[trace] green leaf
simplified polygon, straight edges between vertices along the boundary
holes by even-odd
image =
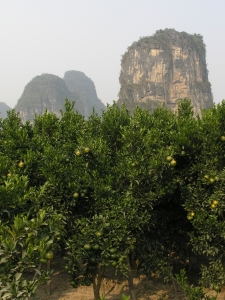
[[[21,278],[22,274],[23,273],[16,273],[14,276],[14,280],[17,281]]]
[[[35,269],[36,273],[39,275],[41,275],[41,271],[39,269]]]
[[[22,258],[23,258],[27,255],[27,251],[26,250],[22,250]]]
[[[129,300],[130,298],[130,296],[125,296],[127,295],[122,294],[122,300]]]
[[[6,299],[10,299],[12,296],[12,294],[8,292],[9,293],[5,293],[2,297],[2,300]]]

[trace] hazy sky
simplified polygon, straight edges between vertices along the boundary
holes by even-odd
[[[0,0],[0,102],[5,102],[11,107],[15,106],[23,91],[26,84],[31,81],[34,77],[43,73],[49,73],[63,77],[65,72],[69,70],[81,71],[94,81],[98,97],[105,103],[110,103],[117,98],[119,90],[119,80],[121,56],[133,42],[144,36],[150,36],[160,29],[171,28],[189,33],[197,33],[202,35],[206,45],[208,70],[215,103],[220,102],[225,96],[225,0],[79,0]]]

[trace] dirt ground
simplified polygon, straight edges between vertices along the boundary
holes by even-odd
[[[69,281],[69,277],[63,267],[62,261],[59,259],[52,263],[52,267],[54,270],[51,281],[51,291],[49,296],[49,289],[46,284],[39,287],[37,293],[38,299],[43,300],[93,300],[93,290],[92,286],[82,286],[75,289],[70,286]],[[176,294],[172,284],[165,284],[155,279],[154,280],[150,280],[142,276],[139,278],[134,278],[135,289],[138,300],[184,300],[186,299],[181,291],[177,285],[176,287],[177,291]],[[127,280],[118,278],[110,279],[114,277],[113,276],[113,274],[111,278],[104,278],[102,285],[100,294],[105,295],[107,300],[121,300],[121,294],[129,295],[129,291],[128,284]],[[217,300],[225,300],[225,286],[221,292],[218,296]],[[212,291],[207,291],[212,295],[215,293]]]

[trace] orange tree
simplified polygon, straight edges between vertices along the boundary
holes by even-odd
[[[166,268],[162,271],[169,271],[166,267],[170,261],[175,262],[173,257],[181,263],[185,263],[188,258],[188,251],[194,251],[199,257],[202,264],[201,271],[201,278],[200,283],[206,286],[212,286],[217,292],[224,281],[224,242],[223,199],[224,149],[223,134],[224,136],[224,103],[203,113],[202,119],[193,117],[190,104],[187,100],[180,104],[176,120],[176,130],[172,133],[173,137],[170,144],[169,149],[174,154],[168,154],[175,159],[176,163],[171,184],[173,188],[166,193],[165,214],[161,209],[161,198],[153,209],[158,212],[159,220],[156,222],[158,234],[156,240],[156,252],[152,246],[151,249],[152,253],[144,254],[145,261],[144,265],[151,269],[154,264],[158,262]],[[162,253],[162,261],[159,260],[159,253]]]
[[[67,247],[68,251],[66,258],[68,262],[66,267],[71,275],[71,284],[75,287],[80,284],[93,282],[95,299],[99,299],[99,289],[104,267],[110,265],[115,267],[128,275],[132,299],[136,299],[133,289],[131,266],[132,262],[136,255],[142,264],[145,273],[156,268],[171,277],[171,272],[168,266],[168,255],[172,253],[179,255],[183,254],[183,261],[187,258],[187,244],[189,240],[187,233],[187,228],[191,228],[186,218],[187,214],[182,206],[180,186],[185,184],[180,177],[182,167],[178,165],[178,161],[188,168],[189,162],[184,156],[184,150],[183,141],[179,143],[176,139],[179,129],[176,117],[169,111],[162,109],[157,110],[151,115],[139,109],[135,111],[134,116],[130,116],[124,106],[120,109],[115,104],[103,114],[101,122],[98,117],[92,116],[87,123],[87,130],[84,136],[80,138],[80,148],[89,140],[88,146],[91,153],[91,161],[87,160],[85,155],[79,154],[80,163],[83,167],[83,179],[90,192],[82,203],[85,217],[77,220],[73,236],[68,240]],[[165,249],[161,253],[158,249]],[[156,253],[158,258],[152,256]]]
[[[116,107],[112,107],[103,117],[101,124],[102,128],[98,133],[108,148],[107,160],[111,161],[108,165],[104,163],[101,167],[109,177],[104,177],[101,189],[101,176],[96,172],[96,184],[92,183],[96,199],[101,198],[92,204],[92,212],[98,212],[103,215],[107,213],[104,203],[114,210],[119,209],[125,216],[130,215],[126,220],[126,226],[120,221],[123,226],[133,239],[132,247],[127,246],[127,251],[124,251],[130,259],[136,256],[139,260],[143,271],[147,274],[155,270],[160,275],[171,279],[175,262],[186,266],[192,251],[205,258],[206,264],[202,266],[202,277],[201,281],[204,285],[211,286],[217,291],[224,282],[224,275],[223,214],[224,142],[224,103],[204,113],[202,119],[194,117],[189,101],[186,100],[180,103],[177,116],[163,109],[158,109],[151,116],[146,112],[137,109],[133,116],[128,116],[124,107],[120,110]],[[116,199],[111,202],[107,202],[107,194],[105,184]],[[127,202],[133,204],[127,210],[120,207],[121,202],[124,206]],[[103,251],[98,259],[104,261]],[[92,241],[91,237],[87,237],[87,242]],[[109,182],[104,182],[105,178],[110,178]],[[94,252],[88,252],[92,258]],[[111,135],[110,128],[115,128]],[[103,210],[97,210],[97,206]]]
[[[204,112],[202,118],[199,122],[198,130],[199,140],[201,139],[201,151],[196,159],[198,168],[198,177],[187,185],[185,196],[186,200],[184,206],[190,217],[189,218],[193,228],[190,232],[191,243],[195,252],[199,255],[204,258],[201,270],[201,283],[207,286],[211,286],[218,292],[221,286],[225,283],[224,269],[225,265],[224,249],[225,245],[224,240],[225,235],[224,210],[224,191],[225,144],[224,140],[225,132],[225,101]],[[195,144],[194,148],[198,147]]]
[[[71,275],[71,284],[74,286],[93,283],[95,299],[100,299],[99,290],[104,269],[104,267],[110,265],[124,271],[127,265],[127,255],[133,246],[134,238],[130,231],[128,224],[134,216],[131,212],[130,206],[134,205],[129,194],[120,196],[116,184],[117,170],[116,166],[117,152],[121,147],[121,124],[129,124],[129,115],[125,109],[121,110],[118,107],[114,106],[108,108],[107,112],[103,114],[102,121],[98,116],[92,115],[86,124],[84,134],[80,136],[79,143],[75,152],[77,168],[80,170],[80,187],[76,192],[76,196],[78,200],[78,205],[77,209],[81,215],[76,215],[77,219],[73,230],[73,234],[67,243],[67,265],[68,271]]]
[[[89,175],[86,171],[88,165],[92,160],[92,155],[88,148],[89,141],[89,137],[85,138],[86,124],[84,117],[74,111],[74,103],[65,102],[65,110],[59,118],[52,113],[39,116],[35,119],[33,128],[34,134],[32,141],[32,145],[34,156],[37,151],[39,158],[31,172],[36,180],[38,175],[39,184],[44,183],[46,187],[46,201],[41,205],[46,206],[52,205],[57,212],[62,212],[67,220],[66,227],[67,235],[70,236],[70,231],[76,218],[85,212],[85,208],[87,196],[90,191],[88,184]],[[32,164],[32,156],[29,160],[29,165]],[[85,139],[83,143],[80,142],[81,139]]]
[[[178,139],[180,128],[177,118],[172,112],[164,109],[158,109],[151,115],[137,108],[132,119],[130,128],[124,130],[123,134],[124,140],[124,147],[120,154],[120,162],[117,166],[121,176],[117,182],[124,191],[128,190],[131,192],[136,203],[138,210],[148,214],[147,223],[141,228],[137,228],[135,234],[137,241],[132,255],[137,257],[141,268],[146,274],[150,274],[155,271],[158,275],[168,279],[172,277],[170,262],[174,263],[175,257],[179,257],[181,261],[185,262],[188,255],[188,248],[187,246],[189,239],[187,231],[190,227],[186,218],[186,212],[182,206],[181,189],[186,183],[181,174],[189,169],[190,162],[184,150],[187,146],[184,141]],[[184,107],[180,112],[185,111]]]
[[[38,285],[49,278],[49,272],[36,271],[35,278],[31,279],[27,277],[28,271],[33,271],[39,267],[41,263],[45,263],[52,258],[52,254],[51,250],[57,237],[62,230],[63,226],[63,219],[62,215],[56,213],[52,207],[48,207],[45,209],[40,209],[40,203],[45,201],[44,186],[30,186],[29,177],[24,174],[25,163],[24,158],[29,150],[30,144],[32,137],[32,126],[28,123],[23,125],[15,112],[13,110],[4,121],[1,121],[0,148],[0,231],[0,294],[2,299],[27,299],[33,295]]]
[[[48,113],[35,118],[33,126],[28,123],[23,124],[13,112],[2,125],[0,145],[1,154],[2,182],[12,174],[16,174],[18,180],[25,180],[26,184],[21,189],[30,195],[22,206],[15,200],[15,210],[5,206],[1,208],[2,216],[7,220],[9,208],[11,212],[10,225],[19,211],[25,215],[29,210],[33,218],[39,210],[47,210],[50,206],[57,216],[62,210],[66,221],[63,233],[62,249],[66,240],[66,265],[73,286],[93,283],[95,299],[99,298],[99,290],[104,269],[108,265],[128,275],[132,299],[134,298],[131,267],[136,259],[144,274],[149,274],[153,272],[168,279],[173,277],[173,269],[176,261],[185,266],[191,250],[205,257],[207,263],[202,268],[202,283],[213,286],[217,291],[224,281],[223,276],[223,194],[225,137],[224,128],[224,103],[203,113],[202,119],[194,117],[189,101],[185,100],[180,103],[177,115],[163,108],[155,110],[151,116],[148,112],[137,108],[133,116],[129,115],[125,107],[119,108],[114,104],[100,117],[94,114],[87,120],[74,111],[73,105],[66,100],[65,109],[60,118]],[[221,270],[220,275],[216,277],[217,268]]]

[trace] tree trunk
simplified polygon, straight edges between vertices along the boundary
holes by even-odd
[[[42,264],[40,263],[37,270],[38,270],[38,271],[36,271],[34,275],[32,280],[34,281],[36,278],[38,274],[38,272],[39,271],[40,271]]]
[[[51,280],[52,279],[48,280],[46,284],[47,286],[47,294],[50,295],[51,295]],[[47,270],[50,271],[50,259],[47,263]]]
[[[133,277],[131,265],[129,255],[127,256],[128,272],[128,278],[129,288],[131,299],[132,300],[137,300],[136,294],[134,290]]]
[[[93,286],[94,298],[95,300],[99,300],[100,298],[100,292],[101,284],[104,273],[104,271],[105,267],[103,266],[98,265],[97,271],[95,276],[93,280]]]

